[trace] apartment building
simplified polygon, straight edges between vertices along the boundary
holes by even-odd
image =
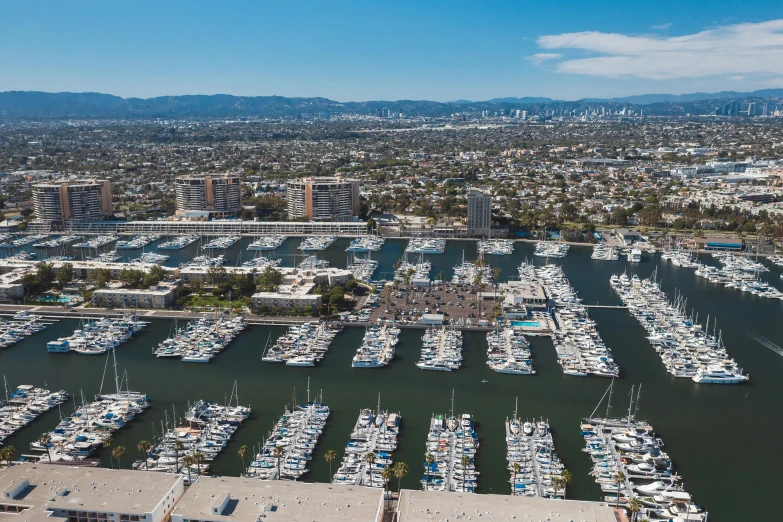
[[[176,177],[175,184],[177,215],[188,217],[220,218],[239,214],[241,210],[241,180],[239,174],[199,174]]]
[[[349,220],[354,216],[358,215],[360,203],[359,184],[358,180],[353,180],[329,177],[312,177],[288,182],[286,195],[287,203],[287,211],[289,219],[296,219],[307,218],[312,220],[331,221]]]
[[[111,192],[110,182],[106,180],[79,180],[75,181],[47,182],[33,185],[33,208],[37,220],[47,222],[87,222],[99,220],[112,213]]]
[[[469,233],[484,235],[488,235],[490,231],[492,220],[492,199],[490,195],[485,192],[471,188],[467,196],[468,202],[467,214],[468,228]]]

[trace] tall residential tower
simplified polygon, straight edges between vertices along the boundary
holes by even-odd
[[[313,177],[289,181],[287,185],[287,211],[289,219],[307,218],[312,220],[333,221],[342,221],[349,220],[359,213],[360,199],[358,181],[331,177]]]

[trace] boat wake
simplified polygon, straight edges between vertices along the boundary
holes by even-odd
[[[783,348],[773,342],[760,334],[754,332],[746,333],[747,335],[769,349],[781,356],[783,356]]]

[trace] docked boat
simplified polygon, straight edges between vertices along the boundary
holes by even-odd
[[[359,368],[377,368],[385,366],[389,364],[393,358],[400,333],[399,329],[388,324],[384,324],[382,327],[374,326],[367,329],[362,343],[352,361],[352,367]]]
[[[329,235],[325,236],[314,236],[305,238],[299,245],[298,249],[304,251],[317,251],[326,250],[337,238],[336,236]]]
[[[281,246],[286,241],[287,237],[285,236],[261,236],[252,241],[248,246],[246,250],[255,251],[268,251],[275,250]]]
[[[365,253],[379,251],[383,245],[385,240],[384,237],[368,235],[353,240],[346,249],[346,252]]]
[[[440,255],[444,253],[447,240],[439,238],[411,238],[405,251],[409,253],[432,254]]]
[[[453,327],[444,327],[438,328],[430,328],[426,330],[422,340],[422,348],[420,358],[416,365],[421,369],[435,371],[452,371],[460,368],[462,361],[462,332]]]
[[[187,236],[177,236],[170,240],[166,242],[159,244],[157,247],[158,250],[179,250],[185,248],[190,245],[200,240],[202,238],[197,234],[191,234]]]
[[[219,236],[212,240],[202,246],[202,250],[223,250],[227,249],[231,247],[237,242],[241,239],[241,236]]]

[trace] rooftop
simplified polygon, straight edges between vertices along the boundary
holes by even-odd
[[[526,522],[549,520],[563,522],[616,522],[616,518],[611,507],[605,503],[563,500],[555,500],[533,497],[498,495],[482,495],[447,492],[403,490],[399,502],[399,522],[439,521],[456,520],[479,520],[483,522],[516,520]]]
[[[120,512],[138,514],[152,512],[182,477],[152,472],[129,472],[96,468],[83,468],[36,463],[38,464],[17,464],[0,472],[0,491],[12,490],[27,478],[29,485],[17,494],[13,500],[5,498],[4,503],[22,504],[31,508],[13,518],[19,522],[32,520],[45,509],[53,509],[101,512]]]
[[[185,493],[172,514],[173,522],[181,520],[236,521],[255,521],[263,514],[266,522],[301,520],[374,522],[379,519],[383,493],[382,489],[324,484],[311,484],[288,481],[269,481],[232,477],[201,477]],[[213,514],[213,508],[227,492],[230,498],[220,514]]]

